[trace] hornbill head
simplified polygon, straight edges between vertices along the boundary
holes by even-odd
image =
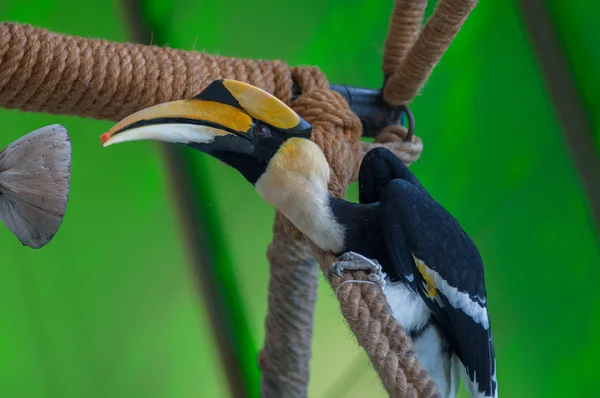
[[[160,104],[134,113],[117,124],[100,138],[105,147],[116,143],[140,140],[155,140],[186,145],[206,153],[237,169],[255,188],[261,197],[291,220],[298,228],[321,246],[333,250],[341,249],[343,242],[343,229],[335,221],[329,205],[328,185],[330,176],[330,169],[323,152],[317,144],[310,140],[312,127],[289,107],[275,97],[256,87],[235,80],[217,80],[210,84],[203,92],[191,99]]]
[[[264,175],[273,159],[277,158],[280,168],[286,169],[302,160],[301,153],[315,153],[320,150],[310,139],[312,126],[284,103],[272,95],[254,86],[234,80],[223,79],[214,81],[195,97],[189,99],[159,104],[142,110],[127,117],[101,136],[101,140],[104,147],[123,142],[142,140],[153,140],[186,145],[208,154],[235,168],[253,185]],[[301,146],[304,150],[298,151]]]

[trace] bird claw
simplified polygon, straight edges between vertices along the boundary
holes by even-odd
[[[375,260],[370,259],[354,252],[346,252],[340,256],[337,262],[332,263],[328,271],[328,277],[331,282],[334,273],[341,277],[344,270],[359,270],[370,271],[368,277],[371,282],[373,282],[382,287],[384,286],[386,274],[382,270],[381,265]]]

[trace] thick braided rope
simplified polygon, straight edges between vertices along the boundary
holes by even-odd
[[[422,32],[402,62],[388,80],[384,89],[384,98],[389,104],[397,106],[409,103],[419,92],[429,77],[432,71],[450,45],[469,15],[479,0],[440,0],[433,14],[427,22]]]
[[[377,147],[385,147],[391,151],[408,166],[418,160],[423,150],[423,144],[421,138],[413,134],[411,139],[407,141],[406,138],[408,131],[404,126],[396,125],[391,125],[384,128],[377,136],[374,143],[362,142],[362,149],[358,163],[355,166],[352,181],[357,180],[361,162],[364,156],[368,151]]]
[[[366,351],[384,386],[390,397],[405,398],[427,398],[440,397],[436,384],[418,362],[412,348],[412,341],[405,331],[401,328],[395,319],[380,287],[372,284],[356,283],[352,281],[363,281],[368,280],[366,273],[362,271],[344,272],[341,278],[335,276],[331,284],[332,288],[336,291],[342,313],[359,343]],[[324,273],[327,271],[328,265],[335,261],[334,257],[328,254],[322,254],[317,257]]]
[[[5,22],[0,24],[0,107],[27,111],[74,115],[98,119],[119,120],[136,111],[158,103],[192,97],[213,80],[221,78],[229,78],[244,81],[262,88],[288,103],[291,98],[293,73],[306,84],[305,90],[322,83],[319,73],[317,68],[305,67],[289,68],[287,64],[280,61],[253,60],[216,56],[161,47],[127,43],[118,43],[61,34],[23,24]],[[421,145],[409,146],[394,143],[389,146],[401,159],[412,162],[419,157]],[[363,147],[363,154],[372,147],[365,143]]]
[[[259,362],[262,372],[261,397],[306,397],[308,393],[309,366],[311,354],[313,315],[317,295],[318,279],[318,265],[308,243],[293,238],[283,228],[283,218],[280,214],[276,219],[273,230],[273,240],[267,251],[270,267],[268,310],[265,325],[265,344],[259,355]]]
[[[68,114],[101,119],[119,120],[136,111],[158,103],[191,97],[199,92],[209,83],[216,79],[227,78],[244,81],[257,86],[289,102],[291,97],[292,83],[290,69],[285,63],[278,61],[253,60],[215,56],[202,53],[128,43],[118,43],[53,33],[47,30],[14,23],[0,23],[0,107],[55,114]]]

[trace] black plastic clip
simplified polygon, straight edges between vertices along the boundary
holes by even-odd
[[[331,84],[331,89],[339,93],[346,98],[351,108],[361,120],[363,127],[363,136],[374,137],[384,128],[391,125],[404,125],[404,117],[406,117],[408,124],[408,133],[404,141],[410,141],[414,134],[414,118],[408,106],[404,105],[395,108],[390,106],[383,101],[382,90],[369,89],[344,85],[339,85]]]

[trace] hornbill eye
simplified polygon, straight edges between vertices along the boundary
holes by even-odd
[[[269,137],[272,135],[270,130],[269,127],[263,124],[259,123],[254,127],[253,131],[257,136],[262,137]]]

